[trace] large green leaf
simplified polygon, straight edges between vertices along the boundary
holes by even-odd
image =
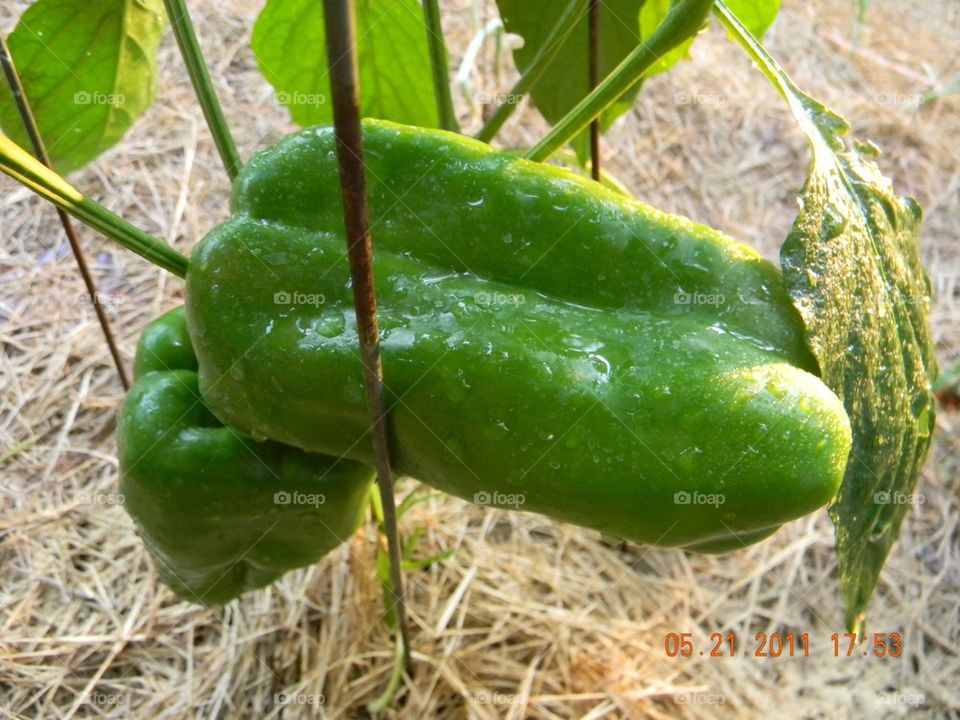
[[[829,510],[836,529],[841,584],[850,629],[857,630],[887,556],[914,496],[913,491],[930,442],[934,421],[934,403],[930,385],[938,372],[929,324],[930,284],[919,259],[920,208],[911,198],[898,197],[873,160],[874,146],[858,144],[850,151],[838,140],[849,128],[838,116],[818,115],[820,135],[811,141],[814,155],[812,170],[802,193],[802,209],[782,249],[781,259],[788,288],[806,324],[810,346],[821,365],[824,380],[844,401],[853,427],[854,443],[840,494]]]
[[[438,127],[438,118],[423,11],[418,0],[356,0],[357,43],[362,115],[427,127]],[[318,0],[268,0],[254,27],[252,45],[261,71],[276,90],[281,103],[288,107],[293,121],[302,126],[332,123],[333,113],[330,96],[322,1]]]
[[[26,10],[9,38],[9,45],[47,150],[56,169],[64,173],[79,168],[119,141],[134,122],[153,102],[156,86],[156,55],[165,24],[162,0],[38,0]],[[32,149],[8,88],[4,83],[0,95],[0,125],[5,133],[25,148]]]
[[[920,469],[929,447],[934,423],[934,398],[930,387],[938,371],[929,319],[931,287],[919,254],[921,211],[914,199],[898,197],[874,160],[878,153],[874,145],[857,143],[850,150],[842,138],[850,131],[846,121],[800,91],[754,39],[721,6],[720,13],[789,104],[813,151],[810,173],[801,195],[801,210],[780,253],[787,288],[802,317],[809,344],[820,365],[823,380],[842,399],[851,421],[854,441],[842,486],[829,511],[835,525],[841,584],[850,631],[858,630],[881,570],[910,505]]]
[[[561,48],[531,92],[532,101],[548,122],[555,124],[590,92],[588,53],[589,28],[588,21],[588,0],[581,0],[577,21],[564,40]],[[534,59],[567,4],[567,0],[540,2],[529,0],[496,0],[506,31],[522,36],[525,45],[514,52],[514,60],[520,72],[524,72]],[[600,78],[610,73],[640,42],[639,13],[644,0],[605,0],[601,3],[599,57]],[[618,117],[630,108],[639,88],[637,83],[622,99],[603,114],[601,121],[604,130]],[[589,155],[587,133],[582,133],[571,143],[582,163]]]

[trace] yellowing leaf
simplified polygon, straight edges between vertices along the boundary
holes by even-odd
[[[156,58],[165,23],[162,0],[38,0],[26,10],[9,38],[10,51],[18,70],[48,153],[55,168],[62,173],[79,168],[119,141],[136,120],[153,103],[156,86]],[[4,83],[0,95],[0,126],[6,134],[23,147],[33,150],[9,90]]]

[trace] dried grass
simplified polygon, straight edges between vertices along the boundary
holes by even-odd
[[[902,658],[833,658],[830,634],[843,629],[830,525],[823,511],[790,525],[764,544],[724,557],[689,557],[676,550],[620,547],[586,531],[525,514],[488,511],[448,498],[430,500],[402,520],[403,531],[424,527],[423,553],[456,548],[451,559],[408,577],[416,675],[399,698],[395,717],[481,718],[852,717],[943,717],[960,709],[958,643],[960,637],[956,442],[960,433],[956,414],[942,413],[937,443],[923,475],[923,503],[912,507],[872,604],[869,631],[903,633]],[[0,337],[2,344],[0,531],[0,714],[4,717],[356,717],[386,683],[392,651],[373,574],[373,530],[368,527],[322,563],[217,611],[181,604],[159,584],[129,519],[113,500],[117,476],[112,422],[122,394],[53,212],[4,178],[0,208]],[[897,99],[945,83],[959,74],[960,9],[951,2],[874,2],[859,51],[849,49],[854,2],[788,3],[768,43],[801,85],[855,121],[855,129],[890,151],[883,168],[925,206],[924,253],[938,290],[934,328],[943,359],[957,354],[958,220],[960,216],[960,101],[952,96],[915,110]],[[793,217],[807,153],[775,94],[715,29],[697,44],[694,62],[649,83],[643,100],[605,141],[607,164],[641,199],[728,230],[773,256]],[[162,51],[159,101],[119,147],[74,178],[78,185],[112,209],[185,251],[227,212],[227,184],[169,36]],[[256,67],[248,46],[249,28],[260,2],[232,0],[196,7],[197,24],[244,155],[291,129]],[[183,299],[180,282],[84,230],[84,241],[127,359],[146,320]],[[692,632],[701,647],[711,633],[734,631],[745,650],[758,632],[810,633],[811,658],[669,659],[664,654],[665,632]],[[445,15],[455,58],[479,24],[465,0]],[[503,136],[506,144],[530,144],[544,129],[532,111],[524,110]],[[490,55],[483,53],[473,93],[507,88],[514,71],[505,58],[496,89]],[[23,0],[0,8],[0,27],[10,30]],[[457,94],[467,130],[480,119]],[[317,703],[279,703],[277,692]]]

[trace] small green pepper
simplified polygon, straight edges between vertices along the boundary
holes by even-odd
[[[180,306],[155,320],[143,331],[135,361],[136,380],[120,410],[118,438],[122,493],[126,510],[132,516],[164,582],[185,600],[211,605],[225,603],[244,592],[270,584],[288,570],[313,564],[355,532],[362,519],[373,473],[360,463],[313,454],[275,442],[254,442],[221,423],[201,401],[197,385],[197,363],[187,331],[184,309]]]
[[[560,169],[525,161],[460,136],[367,120],[364,133],[385,379],[396,469],[435,487],[478,503],[533,511],[635,541],[721,552],[761,538],[829,501],[840,484],[851,442],[849,423],[840,400],[820,381],[778,270],[752,250],[705,227],[651,209]],[[212,409],[230,425],[306,449],[372,463],[348,271],[332,129],[314,128],[291,136],[253,158],[237,179],[233,217],[212,231],[194,250],[187,277],[188,323],[199,357],[201,391]]]

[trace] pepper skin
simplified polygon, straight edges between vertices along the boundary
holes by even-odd
[[[849,422],[839,399],[820,381],[777,269],[752,250],[704,226],[669,216],[560,169],[521,160],[461,136],[367,120],[364,133],[383,355],[395,468],[436,488],[478,503],[537,512],[637,542],[721,552],[759,539],[831,500],[840,483],[851,443]],[[201,391],[213,411],[228,424],[306,449],[372,463],[348,273],[332,129],[316,127],[291,136],[251,159],[236,183],[233,216],[210,233],[195,249],[187,276],[188,325],[199,357]]]
[[[257,444],[220,423],[199,399],[196,366],[183,307],[172,310],[147,326],[139,343],[135,363],[136,381],[120,410],[118,435],[122,493],[125,505],[156,564],[161,579],[185,600],[210,605],[226,603],[244,592],[270,584],[288,570],[312,564],[355,532],[362,519],[374,472],[360,463],[309,453],[270,441]]]

